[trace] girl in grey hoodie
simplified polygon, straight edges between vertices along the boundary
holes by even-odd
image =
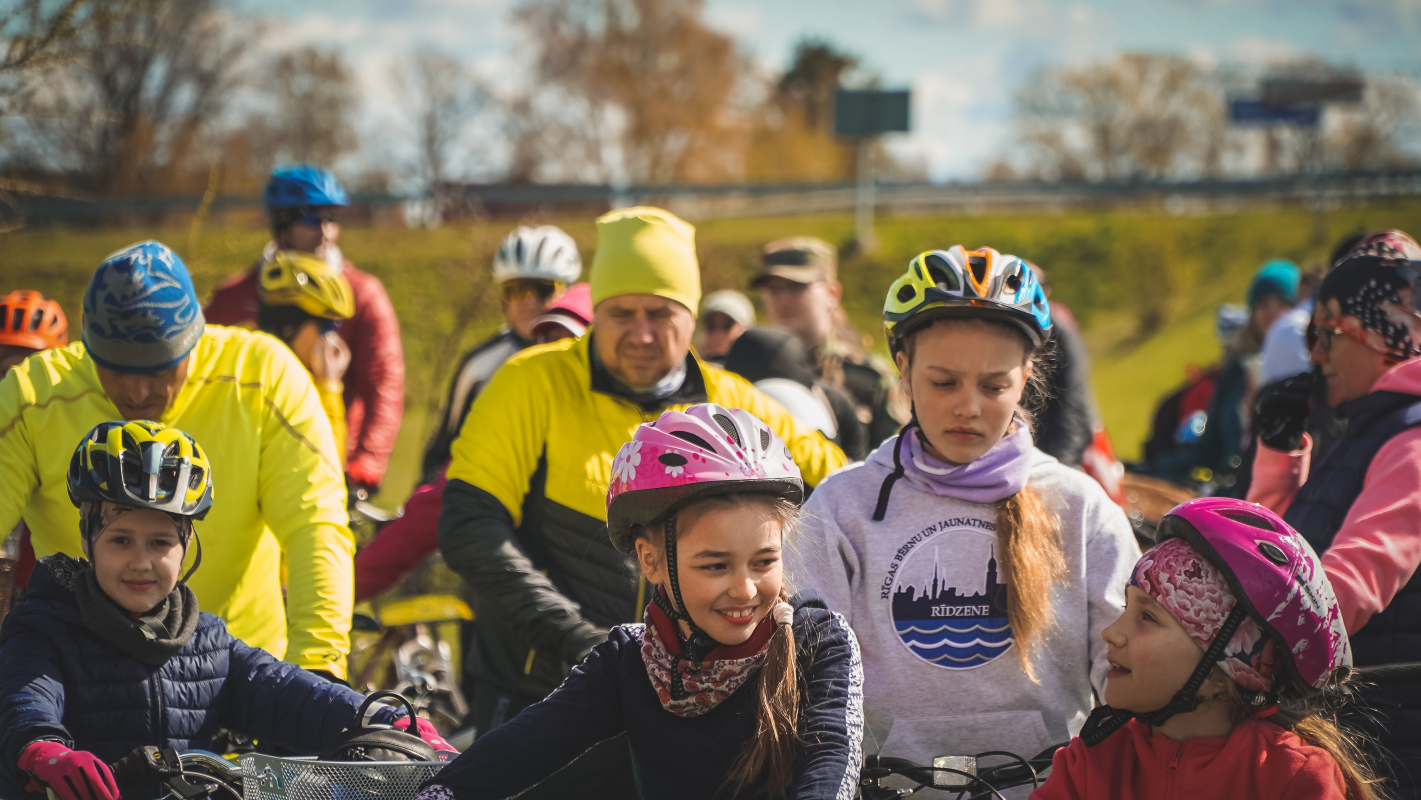
[[[890,343],[915,411],[913,422],[860,463],[833,474],[814,492],[804,510],[803,531],[788,571],[799,588],[815,589],[848,620],[861,642],[864,668],[865,749],[927,765],[936,756],[1006,750],[1029,758],[1077,733],[1092,709],[1093,692],[1103,692],[1106,663],[1101,631],[1122,613],[1124,587],[1139,553],[1126,517],[1092,479],[1036,449],[1022,398],[1042,376],[1038,362],[1051,328],[1047,299],[1025,261],[987,248],[971,251],[956,247],[920,254],[890,289],[884,312]]]

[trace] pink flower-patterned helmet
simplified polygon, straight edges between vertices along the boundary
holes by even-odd
[[[1314,695],[1324,687],[1336,670],[1352,667],[1350,646],[1337,601],[1318,557],[1306,540],[1273,512],[1260,505],[1230,498],[1201,498],[1178,505],[1160,521],[1156,542],[1178,536],[1221,571],[1236,599],[1289,657],[1282,659],[1295,690],[1306,696]]]
[[[799,505],[805,496],[801,474],[784,442],[763,422],[747,411],[707,403],[692,406],[683,411],[665,411],[657,421],[640,425],[632,439],[621,447],[614,460],[607,496],[607,523],[612,544],[623,553],[634,552],[632,525],[650,525],[686,503],[714,495],[738,492],[761,492],[774,494]]]

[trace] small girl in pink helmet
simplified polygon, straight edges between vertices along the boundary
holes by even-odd
[[[643,624],[617,626],[551,695],[486,734],[424,786],[416,800],[491,800],[519,796],[606,739],[624,735],[632,754],[640,797],[686,800],[717,797],[849,799],[856,789],[862,758],[862,669],[857,642],[846,622],[812,595],[790,598],[781,559],[805,492],[802,479],[783,440],[749,412],[704,404],[665,413],[654,423],[643,424],[615,456],[607,499],[608,532],[613,546],[633,559],[651,588]]]
[[[1104,705],[1095,709],[1079,736],[1055,754],[1052,774],[1031,800],[1179,797],[1371,800],[1385,796],[1353,733],[1339,726],[1325,708],[1351,669],[1351,653],[1340,610],[1318,558],[1306,541],[1271,511],[1259,505],[1226,498],[1206,498],[1179,505],[1159,524],[1158,544],[1141,556],[1128,583],[1125,612],[1102,632],[1109,663]]]

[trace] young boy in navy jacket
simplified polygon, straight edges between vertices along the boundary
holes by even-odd
[[[205,748],[218,729],[231,729],[300,752],[315,751],[351,724],[363,695],[236,640],[218,617],[200,612],[193,592],[185,582],[201,561],[200,543],[190,569],[179,578],[189,544],[197,539],[192,523],[205,517],[212,503],[212,476],[205,455],[189,435],[154,423],[115,421],[97,425],[77,448],[67,474],[70,499],[80,508],[84,560],[57,553],[38,562],[24,600],[11,611],[0,628],[0,798],[43,797],[47,787],[62,800],[118,800],[119,792],[108,765],[141,746],[156,745],[179,749]],[[371,721],[407,728],[409,720],[384,707]],[[421,719],[419,733],[437,748],[452,749]]]

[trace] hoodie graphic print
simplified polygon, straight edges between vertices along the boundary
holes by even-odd
[[[1105,647],[1099,633],[1121,614],[1125,584],[1140,553],[1125,515],[1092,479],[1033,448],[1024,455],[1030,459],[1029,484],[1058,521],[1066,579],[1050,588],[1056,623],[1029,651],[1038,683],[1027,677],[1008,618],[1007,590],[993,506],[938,494],[910,471],[895,484],[882,522],[871,519],[884,479],[893,471],[892,448],[897,438],[886,441],[862,464],[847,467],[829,476],[806,502],[795,545],[787,550],[786,571],[795,590],[813,590],[847,619],[861,644],[864,667],[865,750],[929,765],[934,757],[1004,750],[1029,758],[1077,733],[1092,708],[1093,694],[1104,688]]]
[[[996,555],[996,524],[973,516],[952,518],[931,524],[906,540],[887,565],[880,589],[880,600],[888,600],[895,633],[911,655],[945,669],[969,669],[979,667],[1005,654],[1015,643],[1008,619],[1007,588],[999,579]]]

